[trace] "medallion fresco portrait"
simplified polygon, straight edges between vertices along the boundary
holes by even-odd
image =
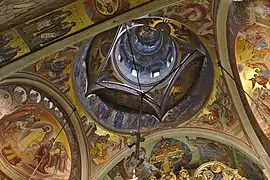
[[[66,134],[67,130],[72,131],[70,126],[66,122],[67,115],[59,109],[59,108],[49,97],[35,89],[24,85],[1,85],[1,113],[0,117],[2,122],[0,126],[0,133],[1,139],[0,143],[1,149],[1,156],[0,160],[1,164],[10,168],[23,179],[33,178],[60,179],[65,179],[74,178],[74,172],[78,173],[80,168],[79,163],[80,163],[79,153],[79,149],[76,148],[77,144],[76,137],[71,133]],[[73,155],[79,159],[72,159]],[[80,174],[75,175],[79,178]]]

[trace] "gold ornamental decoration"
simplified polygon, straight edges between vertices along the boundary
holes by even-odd
[[[217,175],[221,175],[223,180],[245,180],[247,179],[243,177],[238,174],[238,170],[237,169],[233,169],[229,167],[223,163],[215,161],[211,161],[203,164],[198,168],[197,169],[194,174],[194,177],[200,180],[213,180],[216,174]]]
[[[161,180],[214,180],[216,176],[220,177],[224,180],[248,180],[240,175],[239,174],[237,169],[233,169],[224,164],[224,163],[216,161],[213,161],[202,164],[200,167],[199,166],[196,170],[193,176],[190,176],[189,171],[183,168],[179,171],[179,175],[177,178],[172,169],[170,171],[166,173],[165,172],[161,170]],[[150,180],[156,180],[157,178],[153,175],[151,175],[149,179]]]

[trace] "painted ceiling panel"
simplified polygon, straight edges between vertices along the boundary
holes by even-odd
[[[40,0],[19,0],[21,1],[13,0],[2,0],[0,3],[1,12],[0,13],[0,31],[3,31],[13,27],[24,22],[28,21],[54,10],[75,1],[76,0],[46,0],[48,1]]]
[[[80,159],[77,138],[74,132],[72,125],[66,122],[69,117],[52,97],[41,90],[22,84],[2,84],[0,88],[1,103],[0,107],[1,111],[0,115],[1,119],[0,132],[1,145],[0,161],[1,167],[8,167],[1,170],[5,172],[13,179],[38,179],[42,178],[51,179],[59,179],[80,178]]]
[[[117,0],[105,2],[102,0],[95,0],[91,1],[82,0],[54,1],[50,0],[45,2],[42,0],[31,1],[27,0],[23,1],[11,1],[2,1],[0,4],[2,11],[0,11],[0,24],[16,24],[15,28],[2,30],[0,33],[0,55],[1,53],[0,67],[8,63],[17,58],[30,52],[33,52],[44,47],[60,38],[67,36],[84,29],[99,22],[106,20],[144,3],[149,2],[146,0],[127,0],[123,1]],[[0,26],[5,28],[8,26]]]
[[[260,128],[264,137],[270,138],[270,86],[269,82],[270,54],[269,45],[270,35],[270,12],[269,14],[270,6],[269,1],[265,0],[260,0],[256,1],[251,1],[241,4],[233,4],[231,7],[231,11],[234,15],[229,20],[229,37],[228,35],[229,43],[229,51],[232,65],[236,64],[235,73],[239,74],[239,79],[242,87],[245,92],[243,92],[243,97],[247,103],[246,107],[248,112],[251,112],[251,122],[253,122],[254,126]],[[241,11],[237,11],[240,7]]]

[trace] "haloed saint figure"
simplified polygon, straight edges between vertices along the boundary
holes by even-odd
[[[106,16],[107,15],[112,15],[116,13],[119,8],[120,4],[119,0],[95,0],[95,4],[96,8],[101,14]]]

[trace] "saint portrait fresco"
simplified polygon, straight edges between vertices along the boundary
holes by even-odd
[[[18,34],[15,30],[9,30],[11,31],[7,31],[0,34],[0,67],[8,63],[14,59],[18,57],[19,57],[25,53],[29,52],[29,50],[25,43],[22,41]]]

